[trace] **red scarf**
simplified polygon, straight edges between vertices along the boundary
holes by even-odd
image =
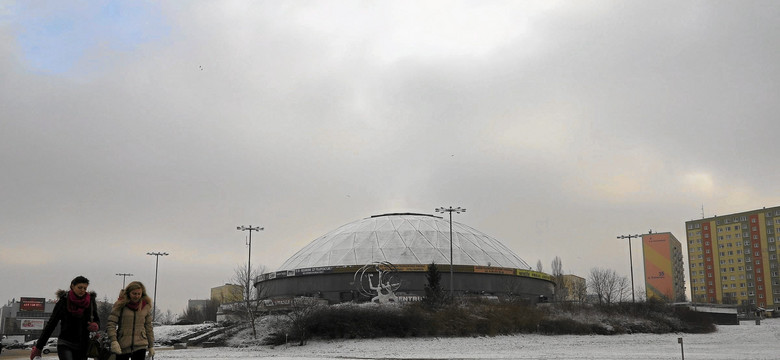
[[[67,296],[67,308],[70,313],[77,317],[82,317],[85,309],[90,305],[90,294],[86,293],[84,296],[79,298],[71,289]]]
[[[128,302],[126,306],[131,309],[131,310],[136,311],[140,308],[142,308],[146,305],[145,301],[142,300],[134,304],[132,301]]]

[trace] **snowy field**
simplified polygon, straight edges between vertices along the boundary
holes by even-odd
[[[298,360],[309,359],[631,359],[682,359],[682,354],[678,338],[683,337],[684,354],[685,360],[702,359],[780,359],[780,319],[765,319],[757,326],[754,321],[743,321],[740,325],[720,326],[715,334],[666,334],[662,335],[646,334],[606,336],[558,336],[526,335],[466,338],[428,338],[313,341],[304,346],[288,346],[240,348],[193,348],[176,350],[162,347],[155,356],[155,360],[174,359],[294,359]]]

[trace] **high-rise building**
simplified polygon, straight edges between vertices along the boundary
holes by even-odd
[[[683,256],[680,242],[669,232],[651,233],[642,235],[645,281],[647,298],[654,298],[669,302],[686,301]]]
[[[780,281],[776,242],[779,239],[775,229],[780,229],[780,206],[685,222],[686,224],[692,300],[698,302],[745,305],[780,310]]]

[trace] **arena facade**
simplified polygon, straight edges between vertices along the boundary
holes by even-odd
[[[353,301],[375,301],[384,293],[386,299],[389,293],[393,301],[420,300],[427,284],[426,273],[430,264],[435,263],[441,274],[441,283],[445,291],[450,291],[450,221],[438,216],[409,213],[393,213],[373,216],[346,224],[314,240],[283,263],[277,271],[266,273],[258,277],[254,284],[259,296],[267,306],[282,305],[297,297],[311,297],[326,300],[330,303]],[[534,301],[552,296],[554,286],[552,276],[532,270],[528,263],[499,241],[467,225],[452,221],[453,294],[457,296],[480,296],[492,298],[519,297]]]

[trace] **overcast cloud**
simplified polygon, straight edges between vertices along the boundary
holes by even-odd
[[[629,275],[628,246],[617,235],[669,231],[684,243],[686,220],[780,205],[777,168],[780,102],[780,3],[773,1],[440,1],[217,1],[151,2],[89,1],[75,3],[0,1],[0,302],[23,296],[50,297],[79,273],[92,279],[92,289],[113,299],[122,284],[121,272],[153,288],[155,261],[146,251],[170,252],[159,260],[158,308],[181,312],[189,299],[208,299],[210,288],[229,282],[236,267],[247,262],[246,233],[235,230],[238,225],[265,226],[264,232],[253,234],[252,262],[273,270],[304,245],[340,225],[373,215],[394,212],[432,213],[439,206],[464,206],[468,211],[453,218],[501,240],[531,265],[540,260],[548,272],[552,258],[560,255],[564,270],[584,277],[596,265]],[[635,277],[641,287],[641,247],[634,241]]]

